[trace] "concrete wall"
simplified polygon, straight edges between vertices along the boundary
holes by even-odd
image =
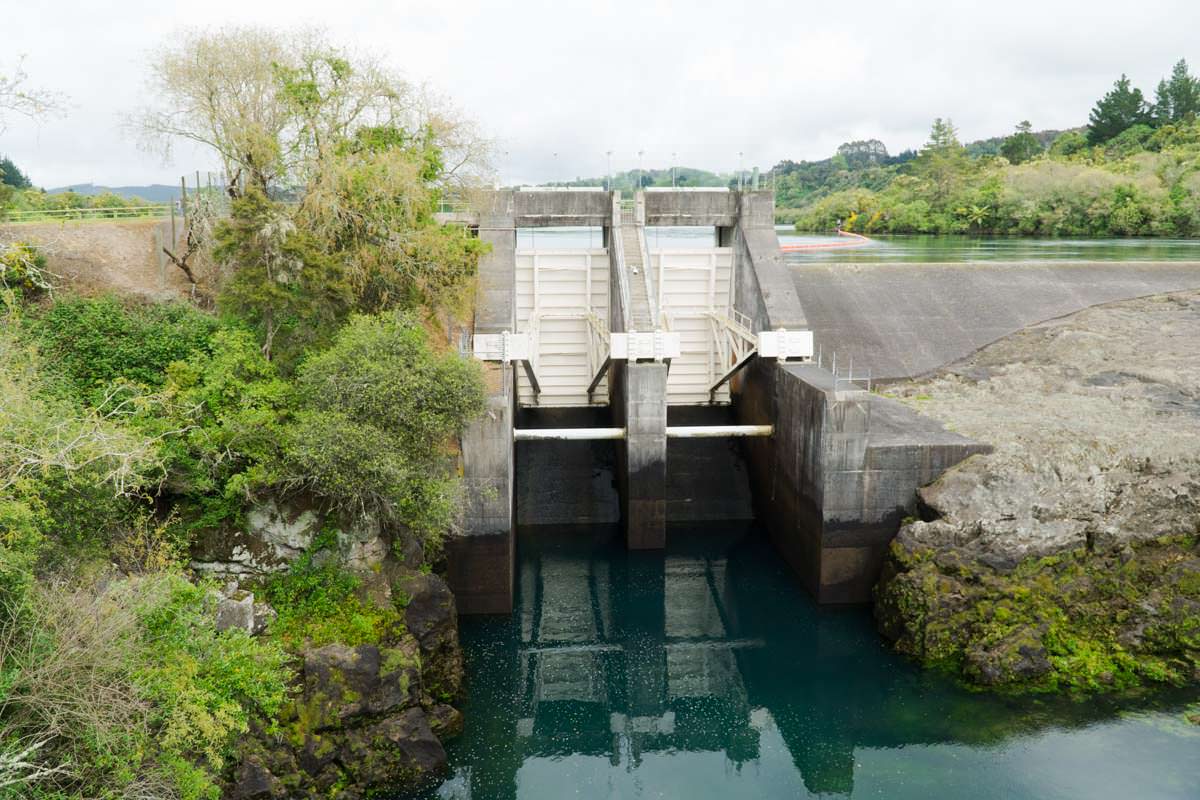
[[[731,230],[735,259],[735,308],[752,320],[754,331],[785,329],[806,331],[808,323],[795,283],[783,259],[774,227],[774,204],[771,192],[743,192],[739,196],[739,214],[736,226]]]
[[[663,190],[648,190],[644,192],[645,208],[645,224],[668,226],[709,226],[714,227],[735,225],[738,218],[738,195],[734,192],[716,189],[712,190],[697,189],[677,191]]]
[[[774,374],[750,379],[738,398],[746,404],[740,413],[747,421],[773,412],[776,433],[768,445],[752,450],[749,460],[759,492],[755,501],[776,545],[820,603],[868,602],[887,548],[904,517],[915,513],[917,487],[934,481],[944,470],[986,447],[951,432],[894,401],[837,383],[832,374],[811,364],[780,364],[761,368]]]
[[[511,432],[514,412],[513,373],[509,366],[491,363],[484,365],[488,393],[486,411],[482,417],[471,424],[462,436],[463,477],[465,501],[463,530],[460,535],[447,537],[446,546],[449,583],[456,596],[457,607],[460,614],[508,613],[512,610],[514,581],[514,445]]]
[[[455,594],[459,614],[509,613],[512,609],[514,582],[514,445],[511,434],[515,407],[514,375],[511,366],[492,363],[484,365],[487,389],[486,413],[467,428],[462,437],[463,479],[466,504],[462,534],[446,538],[448,581]],[[480,212],[479,238],[491,245],[491,251],[480,259],[474,330],[478,333],[500,333],[514,328],[514,305],[515,238],[512,192],[498,192],[490,197],[490,204]]]
[[[515,447],[515,510],[517,527],[548,526],[560,527],[575,524],[618,524],[622,518],[617,473],[617,441],[519,441]],[[666,516],[667,526],[754,519],[754,511],[749,474],[737,440],[707,438],[703,439],[668,439],[666,453]],[[519,428],[580,427],[606,427],[614,425],[609,407],[586,409],[518,409],[516,422]],[[734,422],[731,406],[715,407],[673,407],[669,409],[670,425],[728,424]]]
[[[511,193],[514,199],[514,219],[517,227],[582,226],[580,227],[609,226],[612,220],[611,192],[598,190],[545,191],[517,191]]]
[[[826,358],[836,350],[841,365],[853,358],[856,375],[870,373],[877,379],[899,379],[919,375],[968,356],[977,349],[1035,323],[1069,314],[1093,305],[1158,293],[1200,287],[1200,262],[1027,263],[911,264],[899,263],[811,263],[790,265],[790,277],[803,302],[806,318]]]
[[[609,440],[591,441],[544,440],[516,442],[516,522],[518,526],[590,524],[614,524],[620,521],[620,500],[617,487],[616,467],[618,442]],[[608,427],[614,425],[609,407],[590,408],[520,409],[517,414],[518,428],[565,428]]]

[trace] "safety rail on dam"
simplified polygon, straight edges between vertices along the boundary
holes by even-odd
[[[645,190],[623,200],[619,192],[586,189],[496,191],[466,221],[490,247],[480,266],[472,351],[484,364],[489,392],[487,413],[464,434],[462,448],[468,503],[462,534],[447,540],[448,569],[461,613],[506,613],[513,604],[514,529],[518,522],[621,521],[629,548],[662,548],[670,524],[751,514],[766,523],[777,548],[822,603],[866,601],[886,549],[902,518],[914,512],[916,488],[982,447],[813,363],[814,344],[797,288],[782,262],[771,192],[712,190]],[[517,247],[520,228],[599,227],[602,247],[541,249]],[[703,226],[714,230],[710,247],[651,251],[647,246],[647,226]],[[734,496],[753,499],[743,513]]]

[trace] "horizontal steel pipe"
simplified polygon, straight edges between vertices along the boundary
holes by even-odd
[[[703,438],[726,437],[770,437],[773,433],[773,425],[714,425],[712,426],[666,426],[666,434],[667,438]]]
[[[625,439],[626,429],[613,427],[611,428],[556,428],[534,429],[513,429],[514,441],[561,440],[614,440]],[[767,437],[773,435],[773,425],[715,425],[713,426],[666,426],[666,434],[668,438]]]
[[[548,428],[544,429],[513,429],[514,441],[561,440],[611,440],[624,439],[626,432],[624,428]]]

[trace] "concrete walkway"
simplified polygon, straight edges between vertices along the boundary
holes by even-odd
[[[791,265],[790,269],[808,322],[827,367],[833,352],[837,352],[838,372],[844,376],[852,358],[855,378],[870,372],[875,379],[896,380],[920,375],[967,356],[979,348],[1030,325],[1104,303],[1171,291],[1200,288],[1200,262],[978,262],[974,263],[831,263]]]

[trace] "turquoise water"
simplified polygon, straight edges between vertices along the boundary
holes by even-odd
[[[1047,239],[1007,237],[928,236],[880,236],[861,247],[812,250],[786,254],[787,261],[794,263],[819,261],[864,262],[896,261],[923,262],[1084,260],[1089,261],[1200,261],[1200,239]],[[599,228],[550,228],[546,229],[519,229],[518,247],[534,249],[602,247],[602,236]],[[649,227],[646,234],[648,246],[651,250],[711,246],[716,242],[712,228]],[[781,244],[815,244],[845,242],[845,238],[796,234],[791,226],[775,226]]]
[[[817,608],[755,527],[735,525],[671,531],[667,552],[626,552],[615,529],[552,530],[519,536],[518,607],[511,617],[465,620],[462,629],[469,685],[465,734],[449,746],[451,775],[426,797],[495,800],[514,798],[776,798],[821,797],[890,798],[1135,798],[1151,800],[1200,797],[1200,728],[1183,717],[1190,697],[1159,697],[1156,706],[1119,707],[1107,701],[1019,700],[969,693],[894,656],[876,634],[868,610]]]

